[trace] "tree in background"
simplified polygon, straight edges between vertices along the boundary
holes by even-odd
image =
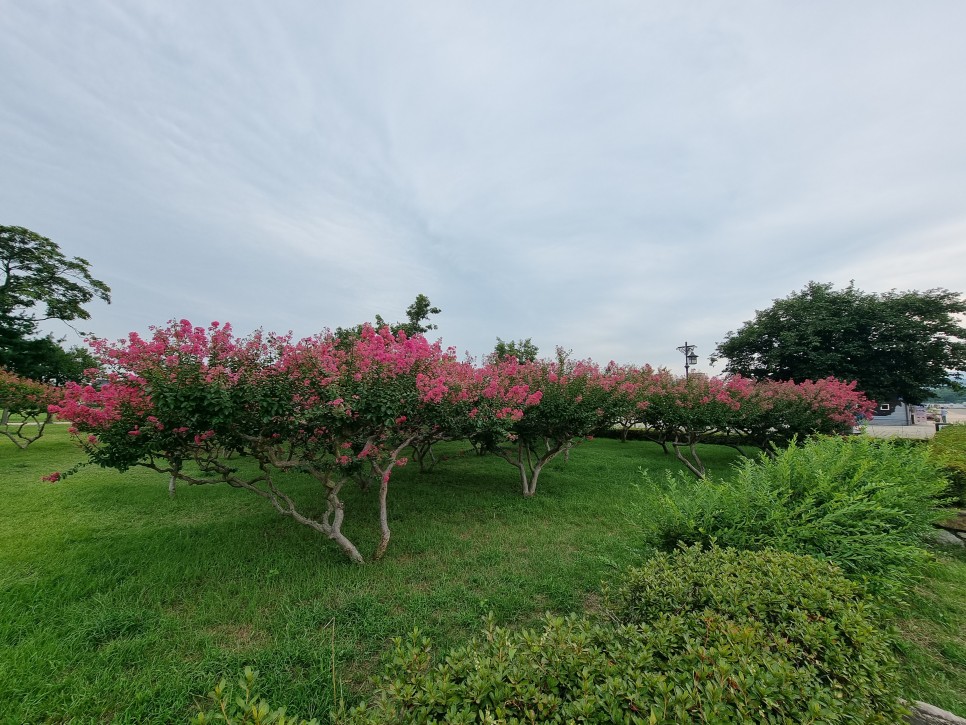
[[[537,346],[533,344],[531,338],[507,342],[498,337],[492,354],[495,361],[499,361],[509,357],[516,359],[521,364],[535,361],[539,352]]]
[[[66,322],[89,319],[90,315],[84,306],[96,297],[110,303],[110,288],[103,282],[92,277],[89,262],[79,257],[67,258],[53,241],[23,227],[0,226],[0,366],[19,374],[38,380],[57,382],[79,378],[91,357],[77,348],[70,351],[63,350],[52,337],[36,337],[41,322],[54,319]]]
[[[935,388],[930,391],[930,395],[927,401],[931,403],[935,402],[954,403],[962,403],[966,402],[966,385],[962,384],[962,377],[959,378],[960,388],[956,389],[946,386]]]
[[[6,438],[23,450],[42,437],[46,425],[50,422],[52,417],[47,407],[60,401],[62,393],[59,388],[22,377],[0,368],[0,439]]]
[[[62,346],[63,340],[57,340],[51,335],[39,338],[22,340],[16,347],[16,368],[30,370],[32,378],[56,385],[61,385],[69,381],[79,381],[83,379],[85,370],[99,367],[99,362],[86,348],[77,346],[66,349]]]
[[[432,305],[429,299],[425,294],[419,293],[412,304],[406,310],[407,322],[388,323],[381,315],[376,314],[373,328],[378,330],[388,326],[394,335],[402,331],[409,337],[437,329],[438,326],[429,322],[429,316],[440,314],[441,309]],[[335,336],[341,338],[358,336],[365,325],[361,324],[351,328],[336,327]]]
[[[428,297],[420,292],[412,304],[406,309],[407,322],[396,325],[394,331],[403,330],[407,335],[412,336],[418,334],[423,334],[431,330],[435,330],[438,326],[429,322],[429,315],[437,315],[441,313],[441,309],[432,305]]]
[[[930,396],[930,388],[941,386],[960,387],[952,373],[966,367],[966,330],[956,316],[966,313],[966,303],[960,294],[943,289],[866,294],[850,283],[844,290],[835,290],[832,284],[811,282],[801,291],[775,301],[769,309],[759,311],[736,332],[730,332],[717,348],[717,357],[727,358],[726,372],[760,379],[805,381],[833,377],[858,383],[857,387],[875,400],[901,399],[918,405]]]

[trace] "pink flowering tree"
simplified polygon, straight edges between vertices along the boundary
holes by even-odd
[[[60,400],[61,392],[59,388],[19,376],[0,367],[0,434],[23,450],[42,436],[46,425],[51,421],[52,415],[48,411],[48,406]]]
[[[657,378],[657,384],[649,389],[646,410],[646,416],[650,425],[663,431],[669,438],[675,455],[682,464],[700,478],[704,478],[706,469],[697,452],[697,445],[714,435],[728,433],[743,406],[751,396],[753,383],[749,380],[736,376],[727,380],[701,375],[693,375],[688,378],[665,375]]]
[[[620,431],[622,441],[626,442],[630,430],[641,425],[642,419],[642,410],[640,405],[645,399],[645,393],[648,383],[654,374],[653,368],[647,365],[642,368],[634,366],[610,366],[608,371],[614,379],[614,387],[612,403],[614,414],[615,425]]]
[[[505,370],[512,362],[493,362],[482,367],[474,364],[472,360],[456,361],[455,357],[447,357],[436,367],[433,375],[424,375],[418,381],[423,397],[421,428],[412,444],[414,457],[420,464],[420,470],[428,470],[437,460],[432,453],[432,445],[442,441],[466,440],[480,453],[491,450],[496,443],[505,440],[513,425],[514,419],[522,415],[524,404],[535,404],[539,398],[530,398],[526,386],[521,387],[507,381]]]
[[[794,438],[816,434],[837,435],[849,433],[853,427],[873,415],[875,404],[856,388],[856,382],[847,383],[830,377],[816,381],[807,380],[800,383],[789,381],[757,381],[748,405],[744,406],[734,425],[748,440],[766,452],[771,452],[774,445],[785,446]]]
[[[288,337],[258,334],[238,339],[227,326],[194,327],[186,321],[155,329],[147,341],[134,334],[118,344],[95,343],[95,349],[110,372],[102,387],[68,385],[64,401],[52,410],[74,422],[91,462],[121,470],[138,465],[169,474],[172,479],[194,484],[222,482],[265,498],[282,514],[331,538],[354,563],[365,559],[342,530],[346,507],[339,495],[345,483],[361,473],[378,481],[380,539],[373,557],[381,557],[389,542],[387,499],[392,470],[407,461],[400,455],[425,425],[423,381],[447,355],[423,338],[364,326],[359,333],[341,340],[328,333],[294,343]],[[309,516],[286,489],[287,473],[306,473],[318,482],[327,507],[321,516]],[[245,466],[233,454],[242,454],[254,462]]]
[[[614,391],[617,380],[590,361],[529,362],[521,364],[510,357],[500,362],[494,378],[503,387],[505,399],[520,406],[514,409],[509,401],[496,415],[512,421],[512,426],[502,440],[490,440],[488,449],[502,457],[518,470],[525,498],[535,494],[541,472],[547,463],[597,432],[613,425],[617,414]]]
[[[665,454],[670,454],[668,445],[675,437],[676,430],[674,417],[662,413],[663,409],[661,403],[669,401],[668,392],[676,383],[676,378],[666,368],[654,369],[647,365],[642,368],[630,367],[621,368],[615,373],[618,380],[615,390],[615,403],[617,410],[617,424],[621,431],[622,440],[626,440],[627,435],[632,428],[640,430],[644,438],[660,445]]]

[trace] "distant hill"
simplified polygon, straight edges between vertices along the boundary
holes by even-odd
[[[948,403],[962,403],[966,402],[966,390],[960,391],[956,391],[948,387],[941,387],[932,390],[932,395],[924,402],[929,403],[943,402]]]

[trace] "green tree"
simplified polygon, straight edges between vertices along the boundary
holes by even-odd
[[[61,382],[75,376],[76,368],[90,362],[74,351],[65,351],[50,337],[36,338],[40,322],[54,319],[66,322],[89,319],[90,315],[84,306],[96,297],[110,303],[110,287],[90,274],[90,262],[80,257],[67,258],[56,243],[26,228],[14,226],[0,226],[0,366],[31,378]]]
[[[33,379],[60,386],[68,381],[79,381],[83,379],[85,370],[101,367],[99,361],[85,348],[76,346],[66,349],[62,346],[63,340],[55,340],[52,335],[43,337],[21,340],[11,352],[11,357],[7,366],[10,370],[30,370]]]
[[[407,321],[393,326],[394,331],[403,330],[410,336],[417,334],[423,334],[431,330],[437,329],[437,325],[429,323],[429,316],[440,314],[441,310],[437,307],[432,306],[428,297],[420,292],[412,304],[406,309]]]
[[[966,330],[957,316],[966,313],[966,303],[960,294],[943,289],[867,294],[850,284],[844,289],[836,291],[831,283],[809,282],[804,289],[774,302],[770,309],[760,310],[736,332],[729,332],[724,341],[718,344],[716,357],[728,359],[725,371],[761,379],[784,380],[816,380],[830,376],[858,383],[858,388],[875,400],[901,398],[910,403],[920,403],[930,396],[930,388],[947,385],[959,388],[953,373],[966,367]]]
[[[427,296],[421,293],[416,296],[414,301],[406,310],[407,322],[388,323],[381,315],[376,314],[373,325],[377,330],[388,325],[394,334],[404,330],[408,337],[418,334],[423,334],[431,330],[437,329],[437,325],[429,323],[429,316],[442,313],[440,308],[433,306]],[[337,327],[335,331],[336,337],[343,338],[358,337],[364,325],[360,324],[350,328]]]
[[[959,381],[961,385],[959,389],[954,389],[947,386],[942,386],[931,390],[927,402],[961,403],[966,402],[966,386],[962,385],[961,378]]]
[[[501,360],[507,357],[512,357],[517,359],[521,363],[532,362],[536,360],[539,350],[530,338],[507,342],[498,337],[492,356],[497,360]]]

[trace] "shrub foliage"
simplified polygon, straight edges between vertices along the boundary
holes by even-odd
[[[841,438],[827,437],[794,444],[770,457],[743,461],[730,479],[698,482],[672,475],[660,486],[659,501],[645,513],[658,543],[668,550],[682,544],[708,544],[714,541],[724,546],[753,550],[767,548],[804,553],[833,561],[851,578],[865,584],[874,593],[898,597],[929,556],[921,541],[940,515],[939,500],[947,485],[927,451],[921,446],[864,437]]]
[[[191,725],[211,725],[216,722],[226,725],[320,725],[317,719],[306,720],[297,716],[287,715],[285,708],[274,709],[270,703],[259,695],[257,689],[258,672],[247,666],[237,682],[238,694],[233,697],[234,690],[223,678],[208,695],[212,703],[213,708],[198,713],[191,721]]]
[[[541,630],[508,630],[488,622],[482,635],[433,666],[431,643],[416,632],[407,641],[397,639],[385,674],[373,699],[349,712],[344,723],[516,723],[845,722],[896,723],[904,712],[897,698],[888,645],[862,600],[862,592],[831,565],[811,558],[771,551],[757,553],[695,548],[658,556],[630,574],[611,602],[618,622],[547,616]]]

